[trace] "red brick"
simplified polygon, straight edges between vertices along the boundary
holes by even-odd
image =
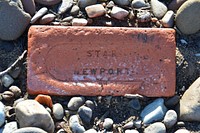
[[[42,26],[32,26],[29,31],[28,40],[28,75],[27,79],[28,91],[31,94],[69,95],[86,95],[90,96],[103,95],[113,95],[117,96],[127,94],[132,94],[136,93],[151,97],[170,96],[174,95],[175,91],[175,32],[173,29],[139,28],[106,27],[64,27]]]

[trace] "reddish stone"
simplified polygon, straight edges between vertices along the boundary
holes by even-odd
[[[173,96],[175,92],[175,32],[173,29],[137,28],[107,27],[64,27],[42,26],[32,26],[29,31],[28,40],[28,93],[33,94],[68,95],[85,95],[89,96],[104,95],[112,95],[116,96],[136,93],[150,97]]]

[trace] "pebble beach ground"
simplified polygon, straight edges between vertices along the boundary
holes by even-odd
[[[0,69],[1,82],[0,89],[1,96],[0,107],[0,132],[5,133],[30,133],[34,132],[41,133],[97,133],[136,133],[140,132],[149,133],[196,133],[200,132],[200,80],[199,76],[200,72],[200,32],[200,0],[165,0],[161,1],[155,0],[95,0],[0,0],[0,60],[1,58]],[[26,88],[26,64],[27,34],[28,30],[31,25],[79,26],[131,27],[168,28],[174,28],[176,32],[177,41],[176,58],[177,78],[176,93],[173,97],[167,98],[150,98],[139,95],[126,95],[122,97],[103,96],[91,97],[76,96],[72,97],[63,97],[43,95],[32,96],[27,93]]]

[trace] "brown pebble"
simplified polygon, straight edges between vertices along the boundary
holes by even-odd
[[[34,99],[41,104],[45,105],[51,108],[52,110],[53,105],[51,97],[48,95],[44,95],[40,94]]]
[[[19,97],[21,95],[21,91],[19,87],[15,86],[11,86],[10,88],[9,86],[9,90],[14,94],[15,98]]]

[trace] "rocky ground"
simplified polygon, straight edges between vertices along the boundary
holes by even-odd
[[[86,131],[86,133],[104,132],[125,133],[149,132],[156,133],[174,133],[200,132],[200,96],[200,79],[198,79],[200,71],[200,31],[200,19],[200,0],[165,0],[161,1],[155,0],[112,0],[34,0],[0,0],[0,71],[1,80],[0,91],[1,95],[0,110],[0,132],[7,133],[32,133],[30,132],[51,133],[55,132],[80,133]],[[176,66],[177,70],[176,83],[176,95],[169,98],[150,98],[138,95],[128,95],[121,97],[103,96],[93,97],[84,97],[80,96],[72,97],[60,97],[43,95],[31,96],[26,92],[26,65],[27,33],[30,26],[37,24],[71,26],[104,26],[137,27],[166,28],[175,28],[177,40],[176,59]]]

